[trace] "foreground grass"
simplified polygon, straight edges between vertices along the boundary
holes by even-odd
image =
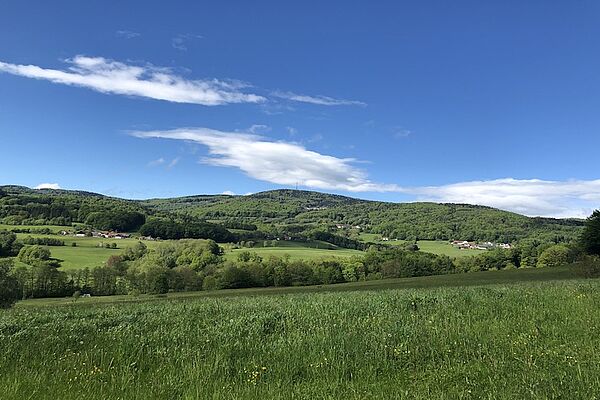
[[[266,296],[209,297],[122,304],[77,304],[61,307],[39,306],[19,307],[0,314],[0,391],[2,399],[181,399],[278,399],[496,398],[549,398],[590,399],[600,393],[600,355],[598,348],[600,281],[568,280],[451,288],[306,293]]]

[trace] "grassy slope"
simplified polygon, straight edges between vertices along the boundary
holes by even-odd
[[[421,240],[417,242],[421,251],[435,254],[444,255],[451,257],[459,257],[472,256],[483,253],[487,250],[468,249],[466,250],[461,250],[453,246],[447,241]],[[366,242],[371,242],[385,244],[393,246],[405,244],[407,242],[402,240],[381,241],[381,235],[368,233],[362,233],[358,236],[360,240]]]
[[[56,238],[65,242],[65,246],[53,246],[49,247],[52,257],[63,260],[61,269],[65,270],[89,267],[90,268],[101,265],[112,255],[120,254],[126,248],[134,245],[140,240],[136,239],[108,239],[54,235],[44,235],[21,233],[16,235],[20,240],[28,236]],[[228,245],[224,245],[226,250],[225,258],[229,260],[236,260],[238,252],[245,251],[257,252],[261,257],[267,258],[272,255],[282,257],[289,255],[291,259],[316,259],[326,257],[346,257],[363,254],[361,251],[337,248],[329,243],[313,241],[305,244],[297,242],[282,242],[276,247],[262,247],[238,249],[231,249]],[[117,243],[117,249],[109,249],[99,246],[106,243]],[[161,242],[155,241],[143,241],[149,248],[153,248]],[[71,247],[73,242],[77,243],[77,247]],[[12,228],[16,226],[6,226]]]
[[[600,324],[597,305],[600,300],[600,281],[575,280],[559,282],[533,282],[472,287],[292,294],[277,296],[248,296],[134,303],[109,306],[75,304],[62,307],[18,307],[0,315],[0,392],[5,400],[28,398],[47,399],[180,399],[364,399],[547,398],[590,399],[600,391],[600,354],[597,350],[597,334]]]
[[[52,257],[62,260],[61,270],[75,269],[88,267],[90,268],[101,265],[112,255],[118,255],[126,248],[134,245],[140,240],[134,239],[105,239],[89,237],[79,237],[56,235],[50,235],[24,234],[18,233],[17,238],[22,239],[28,236],[54,238],[65,241],[65,246],[49,246]],[[117,243],[117,249],[108,249],[99,246],[106,243]],[[152,241],[142,241],[150,248],[155,246],[160,242]],[[77,247],[72,247],[72,243],[76,243]]]
[[[283,257],[288,256],[293,260],[298,260],[302,259],[309,260],[322,258],[339,257],[347,257],[364,254],[363,252],[355,250],[340,248],[327,242],[317,241],[304,242],[284,241],[278,241],[276,247],[260,247],[233,249],[226,245],[225,248],[225,259],[233,261],[237,259],[238,253],[246,251],[256,253],[265,259],[271,256]]]
[[[472,256],[486,252],[486,250],[469,249],[463,250],[454,247],[447,242],[443,241],[419,241],[418,245],[421,251],[431,253],[437,254],[446,255],[450,257],[459,257]]]

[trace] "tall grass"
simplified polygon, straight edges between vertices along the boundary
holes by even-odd
[[[424,399],[493,398],[503,399],[546,398],[592,399],[600,393],[600,282],[589,280],[452,288],[320,293],[156,301],[113,305],[76,304],[60,307],[19,307],[0,314],[0,399],[266,399],[369,399],[420,398]]]

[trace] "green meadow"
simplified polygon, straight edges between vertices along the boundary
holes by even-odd
[[[446,255],[450,257],[459,257],[472,256],[483,253],[487,250],[468,249],[462,250],[451,245],[448,241],[430,240],[419,240],[417,243],[421,251],[441,255]],[[397,240],[381,241],[381,234],[365,233],[360,233],[359,237],[361,241],[368,242],[391,245],[392,246],[400,246],[408,242],[407,241],[401,240]]]
[[[597,333],[600,328],[600,281],[573,279],[573,270],[565,268],[490,272],[435,277],[389,280],[388,286],[356,287],[344,285],[310,288],[251,289],[172,297],[150,297],[121,301],[117,298],[68,300],[57,303],[45,299],[22,302],[13,309],[0,313],[0,391],[3,399],[260,399],[269,398],[292,399],[479,399],[551,398],[592,399],[600,392],[600,357]],[[462,282],[443,282],[457,277],[472,280],[473,286],[452,287]]]
[[[486,250],[470,249],[466,249],[462,250],[456,247],[452,246],[449,242],[443,241],[418,241],[417,243],[421,251],[441,255],[446,255],[450,257],[461,257],[472,256],[487,252]]]
[[[34,229],[49,228],[54,234],[49,235],[18,233],[17,238],[22,239],[28,236],[37,237],[50,237],[65,241],[65,246],[55,246],[49,247],[53,257],[62,260],[62,270],[100,266],[112,255],[119,254],[123,249],[135,245],[139,240],[134,238],[124,239],[108,239],[88,237],[76,237],[69,235],[64,236],[57,233],[67,229],[74,229],[69,227],[48,225],[40,226],[6,225],[0,225],[0,229]],[[229,244],[222,245],[225,250],[225,259],[235,261],[239,253],[245,251],[253,252],[264,258],[272,256],[288,257],[292,260],[309,260],[336,257],[347,257],[364,254],[356,250],[340,248],[325,242],[313,241],[306,242],[278,241],[275,247],[232,248]],[[486,251],[480,250],[461,250],[456,248],[444,241],[427,241],[418,241],[421,251],[453,257],[472,256]],[[377,240],[381,235],[361,233],[360,240],[393,245],[402,245],[405,241],[394,241],[384,242]],[[142,241],[151,248],[161,242],[155,241]],[[104,248],[106,243],[116,243],[118,249]],[[76,243],[76,247],[72,247],[72,243]]]
[[[64,241],[65,246],[48,246],[51,252],[52,257],[61,260],[61,269],[66,270],[82,268],[86,267],[90,268],[103,265],[110,256],[120,254],[124,249],[135,245],[139,240],[134,238],[120,239],[109,239],[90,237],[80,237],[57,235],[46,235],[23,233],[17,233],[17,239],[23,239],[29,236],[34,237],[45,237],[58,239]],[[160,242],[154,241],[142,241],[150,248],[155,246]],[[117,249],[107,248],[103,246],[114,243],[117,245]],[[76,246],[71,245],[75,242]]]
[[[304,242],[284,241],[277,241],[277,246],[271,247],[235,248],[225,245],[225,259],[234,261],[240,252],[248,251],[257,254],[263,258],[267,258],[271,256],[288,257],[292,260],[308,260],[335,257],[347,257],[364,254],[362,251],[347,249],[337,247],[329,243],[317,241]]]

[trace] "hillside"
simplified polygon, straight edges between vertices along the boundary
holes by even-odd
[[[452,239],[483,240],[510,242],[529,237],[543,237],[547,240],[566,239],[575,237],[583,224],[582,220],[543,218],[532,218],[514,213],[483,206],[463,204],[411,203],[394,203],[362,200],[338,195],[286,189],[263,192],[247,196],[199,196],[176,199],[149,200],[141,203],[155,211],[167,210],[217,221],[236,220],[261,225],[263,229],[281,226],[299,225],[307,228],[325,225],[333,226],[338,225],[359,226],[362,230],[400,239],[448,240]]]
[[[228,227],[262,231],[273,234],[307,232],[317,229],[328,229],[338,235],[355,237],[358,230],[378,234],[392,238],[412,240],[443,240],[458,239],[488,241],[513,242],[528,238],[555,241],[569,240],[577,236],[583,224],[581,220],[542,218],[532,218],[488,207],[464,204],[412,203],[392,203],[362,200],[344,196],[299,190],[274,190],[246,196],[203,195],[164,199],[134,200],[120,199],[82,191],[52,190],[35,190],[19,186],[1,186],[0,191],[0,222],[7,224],[43,224],[66,225],[76,222],[84,223],[99,220],[98,215],[91,219],[90,214],[94,213],[102,215],[120,210],[149,217],[159,217],[178,220],[183,223],[194,221],[208,221]]]

